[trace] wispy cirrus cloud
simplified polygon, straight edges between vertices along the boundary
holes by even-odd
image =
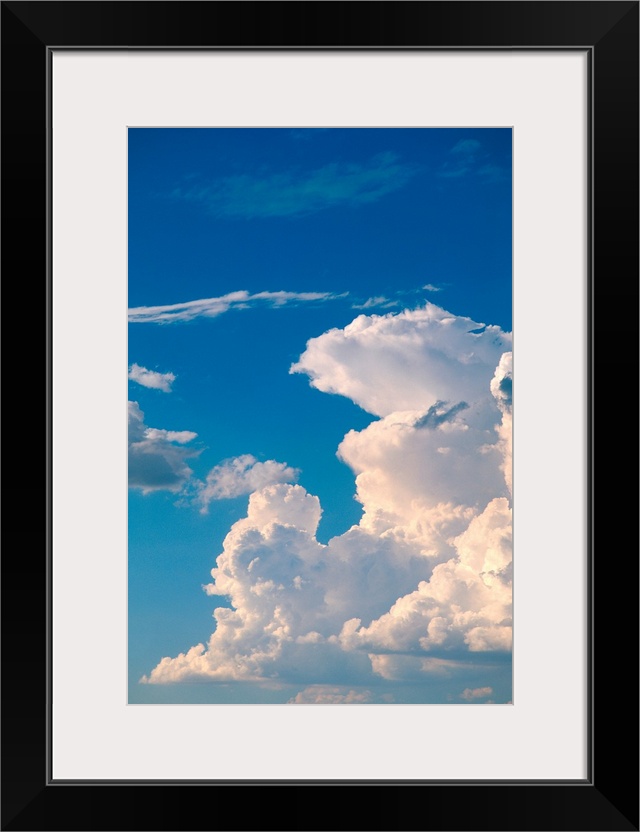
[[[478,140],[471,139],[463,140],[456,143],[451,149],[451,153],[464,158],[475,157],[481,149],[481,144]]]
[[[415,305],[417,295],[421,295],[423,291],[434,292],[438,292],[443,290],[444,286],[438,286],[428,283],[418,288],[412,289],[397,290],[387,295],[377,295],[366,298],[353,298],[351,308],[361,310],[390,309],[399,307],[408,308]]]
[[[141,386],[152,389],[157,389],[166,393],[171,392],[171,387],[176,377],[172,372],[162,373],[153,371],[134,363],[129,369],[128,378]]]
[[[357,206],[375,202],[384,196],[403,187],[417,171],[416,167],[403,163],[396,153],[387,152],[376,155],[364,164],[339,162],[331,163],[312,170],[296,170],[273,172],[262,174],[244,174],[224,177],[204,182],[183,184],[172,191],[175,197],[204,205],[215,217],[243,218],[290,217],[306,215],[341,205]]]
[[[450,149],[448,159],[442,163],[437,173],[438,177],[446,179],[457,179],[472,174],[482,178],[486,183],[502,181],[507,177],[507,171],[493,161],[490,154],[484,150],[481,142],[474,139],[466,139],[458,142]]]
[[[245,309],[258,306],[281,307],[290,304],[327,301],[343,297],[348,293],[340,294],[325,292],[264,291],[252,294],[245,290],[239,290],[222,296],[202,299],[167,305],[134,307],[128,310],[129,323],[149,323],[166,324],[189,321],[201,317],[214,318],[233,309]]]
[[[360,302],[356,302],[352,304],[352,309],[363,309],[386,308],[396,307],[402,305],[401,301],[397,299],[391,299],[384,296],[376,296],[368,298],[366,301]]]

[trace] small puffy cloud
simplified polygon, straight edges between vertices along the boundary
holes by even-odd
[[[297,170],[257,174],[246,173],[209,181],[191,182],[174,190],[174,197],[201,204],[217,217],[253,219],[257,218],[305,216],[340,205],[358,206],[375,202],[384,196],[403,187],[417,172],[415,167],[402,163],[396,154],[388,152],[376,155],[366,163],[331,163],[314,170]]]
[[[423,285],[422,289],[426,291],[433,292],[437,292],[442,291],[442,288],[430,283]]]
[[[479,699],[485,699],[489,697],[493,694],[493,689],[489,686],[484,686],[486,687],[472,688],[474,689],[466,688],[459,697],[469,702],[475,701]]]
[[[289,700],[289,704],[366,704],[374,701],[373,693],[369,690],[361,690],[359,691],[332,686],[312,685],[297,693],[294,697]]]
[[[128,473],[129,487],[141,489],[144,494],[160,490],[179,492],[192,474],[192,469],[187,465],[186,460],[197,455],[199,451],[183,447],[197,437],[196,433],[189,431],[170,431],[162,429],[150,428],[144,424],[144,415],[137,402],[128,401]]]
[[[171,392],[171,386],[176,377],[172,372],[162,373],[153,371],[134,363],[129,369],[128,378],[141,386],[152,389],[156,389],[167,393]]]
[[[469,402],[486,397],[490,382],[502,354],[511,348],[511,335],[502,331],[499,326],[486,326],[465,317],[454,315],[428,302],[424,307],[395,314],[359,316],[344,329],[333,329],[309,341],[299,361],[290,367],[290,373],[307,373],[313,386],[322,391],[346,396],[373,415],[384,416],[396,411],[425,410],[440,400],[457,402],[462,400]]]
[[[245,309],[257,306],[280,307],[289,304],[326,301],[345,296],[324,292],[263,291],[251,294],[244,289],[218,297],[208,298],[161,306],[145,306],[128,309],[128,319],[130,323],[146,323],[167,324],[190,321],[198,317],[214,318],[233,309]]]
[[[198,498],[203,507],[201,511],[206,512],[208,506],[211,501],[232,498],[257,491],[266,486],[277,483],[296,482],[300,471],[283,463],[272,460],[261,462],[249,453],[238,457],[226,460],[213,468],[208,474],[205,482],[201,485]]]

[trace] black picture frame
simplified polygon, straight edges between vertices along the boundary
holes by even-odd
[[[638,830],[638,569],[637,502],[620,483],[618,470],[637,457],[638,253],[638,2],[483,2],[56,2],[2,2],[2,78],[3,286],[8,319],[20,308],[28,285],[30,321],[41,334],[37,377],[25,385],[23,366],[6,350],[3,365],[5,387],[20,400],[20,423],[29,425],[30,466],[17,454],[7,490],[23,504],[10,514],[2,567],[3,628],[2,633],[2,830],[102,830],[227,829],[326,830]],[[408,48],[585,49],[590,59],[591,111],[589,206],[591,229],[590,292],[589,547],[590,632],[589,769],[586,781],[390,781],[58,782],[50,780],[50,572],[51,392],[49,151],[50,111],[49,65],[52,48],[97,48]],[[47,522],[18,524],[26,505]],[[198,801],[191,788],[214,790]]]

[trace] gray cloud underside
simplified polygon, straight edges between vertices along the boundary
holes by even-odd
[[[129,487],[141,489],[144,494],[161,490],[178,492],[192,475],[192,471],[186,460],[199,454],[199,450],[183,447],[198,435],[189,431],[172,431],[150,428],[144,423],[144,414],[140,409],[137,402],[130,402],[128,404],[129,413],[128,434],[128,477]]]
[[[447,403],[442,401],[438,401],[429,408],[425,415],[421,417],[414,423],[414,427],[419,428],[424,427],[434,429],[440,425],[453,420],[457,414],[463,410],[468,409],[469,405],[465,402],[461,402],[447,409]]]

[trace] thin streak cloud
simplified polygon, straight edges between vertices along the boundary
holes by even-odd
[[[245,290],[241,290],[218,297],[208,298],[168,305],[135,307],[128,310],[129,323],[149,323],[166,324],[189,321],[201,317],[214,318],[232,309],[245,309],[258,306],[280,307],[289,304],[326,301],[343,297],[348,293],[338,294],[326,292],[311,292],[265,291],[252,294]]]

